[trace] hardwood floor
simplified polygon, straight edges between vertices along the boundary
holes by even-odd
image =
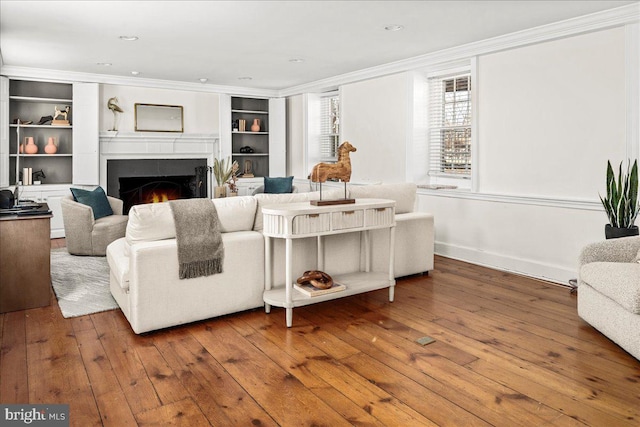
[[[640,363],[581,320],[576,313],[576,298],[566,288],[437,256],[435,270],[428,275],[398,280],[395,303],[387,303],[388,292],[378,291],[294,310],[294,327],[286,329],[284,311],[275,307],[270,315],[259,309],[139,336],[134,334],[119,310],[64,320],[53,296],[50,307],[0,314],[0,403],[69,403],[71,426],[127,426],[138,425],[237,426],[261,425],[454,426],[637,426],[640,422]],[[436,342],[422,347],[415,340],[426,335],[434,338]],[[64,246],[64,240],[51,242],[56,247]]]

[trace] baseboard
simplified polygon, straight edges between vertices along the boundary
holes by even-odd
[[[440,242],[435,242],[435,253],[438,255],[466,262],[499,270],[509,272],[568,286],[568,281],[576,276],[576,271],[559,266],[511,256],[483,251],[474,248],[466,247]]]

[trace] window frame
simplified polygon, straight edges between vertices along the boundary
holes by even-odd
[[[339,91],[333,91],[320,94],[320,108],[319,112],[320,118],[320,132],[318,137],[320,157],[320,161],[325,162],[337,162],[337,148],[340,144],[341,116],[341,101]],[[335,117],[332,113],[336,111]],[[331,101],[335,99],[335,104]],[[333,105],[336,107],[334,111]]]
[[[427,163],[425,168],[428,184],[435,186],[444,186],[464,190],[477,191],[478,175],[478,136],[477,125],[478,121],[477,106],[477,58],[472,58],[464,65],[448,67],[444,66],[436,71],[432,71],[425,74],[425,95],[427,107],[426,119],[427,125],[426,133]],[[434,129],[432,125],[432,108],[434,108],[431,97],[431,79],[439,79],[440,81],[463,76],[469,75],[471,90],[469,91],[471,120],[468,126],[471,134],[470,141],[470,173],[463,175],[432,170],[432,133]],[[434,128],[443,130],[445,127],[441,125]],[[438,108],[443,107],[440,102]]]

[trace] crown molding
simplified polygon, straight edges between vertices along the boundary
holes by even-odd
[[[3,66],[0,70],[0,74],[12,78],[67,82],[84,82],[163,89],[217,93],[223,93],[240,96],[273,97],[278,97],[278,91],[274,90],[250,88],[237,86],[228,86],[208,84],[152,79],[145,78],[86,73],[12,66]]]
[[[493,53],[505,50],[610,28],[637,23],[640,19],[640,2],[630,5],[578,17],[508,34],[422,55],[329,78],[281,90],[279,96],[290,96],[308,92],[322,92],[335,89],[341,85],[397,73],[422,69],[426,70],[439,64],[466,59],[478,55]]]

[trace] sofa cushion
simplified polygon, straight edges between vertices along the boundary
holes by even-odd
[[[139,241],[151,241],[175,238],[175,226],[172,212],[169,203],[152,203],[148,204],[134,205],[129,212],[129,220],[127,226],[126,239],[129,244],[133,244]],[[238,231],[248,231],[252,230],[257,203],[252,196],[242,196],[211,200],[216,206],[222,233]]]
[[[303,202],[313,200],[320,200],[320,192],[304,192],[302,193],[274,194],[264,193],[260,193],[253,196],[257,202],[257,207],[255,215],[255,219],[253,229],[261,232],[263,229],[263,224],[262,207],[267,205]],[[343,192],[340,190],[333,189],[331,190],[322,191],[322,197],[324,200],[335,199],[343,197]]]
[[[363,198],[374,198],[395,200],[396,204],[395,210],[396,214],[408,213],[414,211],[416,196],[417,185],[413,183],[399,183],[397,184],[367,185],[363,186],[349,186],[349,197],[356,199]]]
[[[594,262],[582,266],[580,270],[580,279],[591,287],[613,300],[627,310],[635,314],[640,314],[640,264],[636,263]]]
[[[212,199],[217,210],[222,232],[226,233],[238,231],[248,231],[252,230],[254,222],[257,203],[253,196],[239,196],[235,197],[231,197]]]
[[[91,207],[93,215],[95,220],[108,216],[113,215],[113,211],[105,193],[101,187],[98,187],[91,191],[77,188],[69,188],[75,201],[77,202]]]
[[[292,193],[293,176],[288,177],[264,177],[264,193],[279,194],[288,193]]]

